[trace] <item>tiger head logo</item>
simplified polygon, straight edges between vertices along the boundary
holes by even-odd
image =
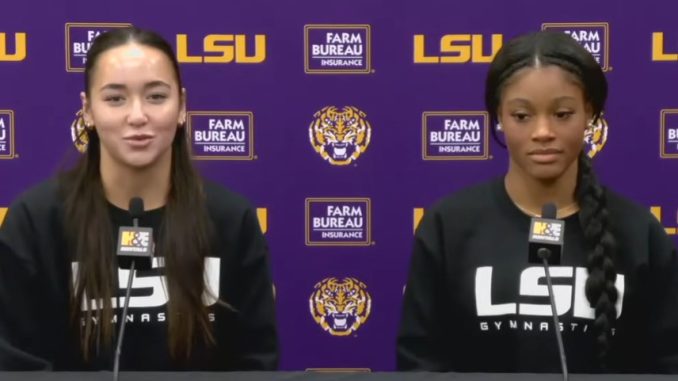
[[[309,300],[310,311],[315,321],[326,331],[334,336],[346,336],[352,334],[370,317],[372,299],[366,290],[366,285],[355,278],[344,278],[341,282],[336,278],[327,278],[314,285],[314,291]]]
[[[309,139],[316,152],[320,154],[322,158],[334,165],[347,165],[358,158],[368,147],[371,137],[371,126],[365,118],[366,114],[352,106],[346,106],[340,112],[335,106],[326,106],[314,114],[314,119],[309,128]]]
[[[602,150],[607,141],[608,133],[608,123],[601,115],[593,125],[589,125],[586,130],[584,138],[585,150],[589,158],[593,158],[596,154]]]

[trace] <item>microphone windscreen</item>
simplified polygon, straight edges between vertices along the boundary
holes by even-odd
[[[541,218],[550,219],[556,219],[557,211],[557,209],[554,203],[548,203],[543,205],[542,209]]]
[[[133,219],[134,218],[140,218],[141,216],[144,212],[144,203],[142,198],[138,197],[134,197],[130,199],[129,204],[129,212]]]

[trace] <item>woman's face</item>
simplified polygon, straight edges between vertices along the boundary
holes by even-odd
[[[576,175],[577,161],[583,145],[585,131],[591,116],[590,108],[585,99],[582,88],[573,75],[557,66],[550,65],[525,68],[518,71],[509,79],[502,93],[498,112],[510,158],[510,166],[509,170],[540,181],[553,181],[562,177],[565,173],[572,172]]]
[[[171,161],[171,148],[178,126],[185,121],[185,104],[184,93],[179,87],[171,61],[163,52],[155,48],[131,42],[103,52],[99,57],[91,73],[89,95],[81,94],[85,120],[89,124],[93,124],[100,139],[102,169],[108,166],[121,166],[140,169],[155,165],[166,160]]]

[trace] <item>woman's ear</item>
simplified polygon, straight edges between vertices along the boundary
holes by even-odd
[[[91,113],[91,109],[89,101],[85,92],[84,91],[80,93],[81,104],[82,110],[82,115],[83,121],[86,127],[90,127],[94,125],[93,120]]]
[[[180,109],[178,121],[178,124],[182,126],[185,125],[187,116],[186,105],[186,89],[182,87],[180,94]]]

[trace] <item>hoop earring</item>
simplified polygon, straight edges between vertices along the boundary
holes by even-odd
[[[89,143],[89,137],[88,132],[94,130],[94,126],[89,124],[85,122],[84,118],[84,114],[81,108],[76,113],[76,117],[71,124],[70,128],[71,132],[71,137],[74,145],[77,150],[81,153],[86,153]]]

